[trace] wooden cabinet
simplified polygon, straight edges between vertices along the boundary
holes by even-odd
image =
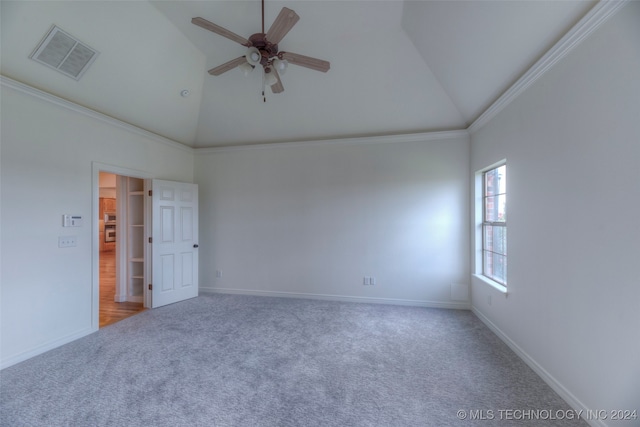
[[[117,208],[117,203],[115,198],[104,198],[100,197],[99,200],[99,220],[104,220],[104,213],[106,212],[115,213]]]
[[[105,242],[104,219],[104,213],[107,212],[111,213],[115,213],[117,208],[117,203],[115,198],[104,198],[100,197],[99,200],[99,214],[98,218],[100,226],[99,229],[99,247],[100,251],[111,251],[115,250],[116,242]]]
[[[108,212],[115,213],[116,211],[116,199],[112,198],[104,198],[104,212]]]

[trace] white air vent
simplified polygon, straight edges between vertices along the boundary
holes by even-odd
[[[54,26],[29,58],[55,69],[70,77],[79,80],[80,78],[97,57],[98,52],[82,43],[56,26]]]

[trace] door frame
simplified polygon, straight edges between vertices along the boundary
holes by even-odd
[[[99,328],[99,290],[100,286],[99,277],[99,261],[100,257],[99,244],[99,173],[104,172],[122,176],[137,178],[145,180],[151,179],[152,175],[148,172],[107,164],[93,161],[92,164],[92,207],[91,225],[92,235],[92,274],[91,297],[91,330],[96,332]],[[120,258],[126,257],[126,243],[125,239],[116,239],[117,248],[116,252]],[[145,203],[145,236],[148,236],[148,207]],[[116,270],[117,278],[117,286],[120,286],[121,274],[121,268]],[[147,291],[146,286],[143,286],[143,301],[148,301]],[[126,219],[119,215],[119,225],[126,225]],[[148,251],[145,251],[145,268],[149,264]],[[126,260],[116,259],[117,264],[126,266]]]

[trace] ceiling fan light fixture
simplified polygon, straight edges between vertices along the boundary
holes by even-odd
[[[280,76],[284,74],[289,62],[295,65],[327,73],[330,67],[330,62],[290,52],[279,52],[278,45],[283,38],[294,26],[300,18],[293,10],[283,7],[268,31],[265,32],[264,19],[264,0],[262,0],[262,32],[253,34],[246,39],[232,32],[201,17],[196,17],[191,20],[193,24],[240,44],[247,49],[244,55],[231,60],[207,71],[210,75],[218,76],[234,68],[239,68],[245,76],[249,75],[259,64],[262,71],[262,91],[264,101],[264,90],[266,85],[270,86],[273,93],[282,93],[284,89]]]
[[[273,72],[272,73],[270,68],[265,68],[264,73],[264,79],[265,85],[270,86],[274,85],[279,81]]]
[[[252,72],[255,67],[247,62],[244,63],[238,66],[238,69],[242,72],[245,77],[247,76]]]
[[[261,58],[261,54],[259,50],[255,47],[249,47],[245,56],[245,57],[250,65],[253,66],[260,64]]]
[[[288,65],[288,61],[281,59],[276,59],[273,61],[273,65],[275,69],[278,73],[280,75],[284,75],[287,69]]]

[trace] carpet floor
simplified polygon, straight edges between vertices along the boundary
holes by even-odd
[[[470,311],[298,299],[206,294],[194,299],[148,311],[102,329],[90,335],[0,371],[0,425],[5,426],[324,426],[588,426],[584,421],[571,415],[570,407]]]

